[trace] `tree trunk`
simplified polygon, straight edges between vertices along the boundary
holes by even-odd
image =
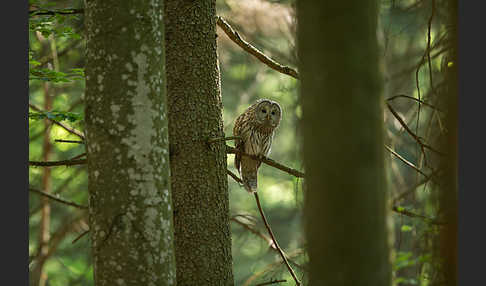
[[[378,8],[377,1],[297,1],[299,58],[301,62],[300,73],[302,77],[301,90],[303,104],[304,160],[306,168],[305,223],[310,265],[309,285],[391,285],[391,269],[389,261],[389,244],[386,223],[387,219],[386,190],[384,164],[384,134],[382,100],[382,81],[379,69],[378,48],[376,33]]]
[[[163,0],[125,1],[105,0],[101,1],[86,1],[87,50],[86,81],[86,137],[87,141],[90,230],[94,265],[95,285],[175,285],[175,263],[173,247],[173,231],[169,168],[168,134],[164,62]]]
[[[446,91],[444,95],[447,113],[446,118],[447,133],[441,150],[446,150],[447,155],[441,158],[441,167],[443,171],[442,180],[442,185],[439,192],[440,219],[447,223],[440,228],[439,247],[440,250],[436,257],[441,264],[441,274],[434,283],[452,286],[458,285],[458,263],[457,265],[458,251],[457,239],[458,231],[458,123],[458,59],[457,50],[458,46],[457,21],[457,0],[448,0],[450,20],[449,39],[451,49],[446,66]]]
[[[51,238],[51,208],[49,199],[46,197],[40,197],[41,207],[41,219],[40,219],[38,252],[35,259],[35,265],[31,274],[30,285],[37,286],[45,286],[48,277],[45,268],[48,257],[49,249],[49,245]],[[51,133],[52,124],[50,120],[44,118],[44,132],[42,152],[42,157],[43,161],[50,161],[52,150],[50,131]],[[55,96],[49,82],[43,83],[44,99],[44,104],[43,109],[46,111],[51,111],[53,102]],[[52,182],[51,168],[43,168],[42,183],[42,190],[47,193],[51,192]],[[52,38],[45,38],[38,33],[37,34],[39,42],[41,42],[43,51],[48,51],[49,44],[52,41],[56,41]],[[50,45],[52,55],[55,56],[55,52],[52,48],[53,44]]]
[[[226,168],[226,155],[224,141],[208,145],[206,139],[224,136],[223,130],[219,67],[217,58],[215,4],[215,0],[193,1],[167,0],[165,8],[167,83],[169,114],[169,135],[171,147],[171,184],[174,206],[175,243],[178,285],[233,285],[231,246],[231,236],[229,224],[229,205]]]

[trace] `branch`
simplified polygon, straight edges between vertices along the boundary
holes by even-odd
[[[77,136],[83,140],[85,140],[85,136],[84,136],[83,132],[76,130],[76,129],[65,124],[49,118],[46,119],[50,120],[53,123],[61,127],[70,133],[73,134]],[[40,112],[44,112],[41,109],[33,104],[29,103],[29,107],[36,111]]]
[[[48,198],[63,204],[71,206],[82,209],[87,209],[87,206],[82,205],[59,198],[48,193],[37,189],[31,188],[29,185],[29,191],[32,192],[36,193],[40,195]]]
[[[392,149],[386,145],[385,146],[385,147],[390,153],[394,155],[403,162],[407,165],[414,169],[416,171],[421,174],[427,178],[429,178],[430,177],[418,168],[412,163],[407,160],[397,153]]]
[[[228,155],[229,154],[238,154],[252,158],[254,160],[260,161],[270,166],[274,167],[294,176],[301,178],[304,178],[305,174],[297,170],[290,168],[275,161],[264,156],[261,157],[245,153],[238,150],[233,147],[226,145]]]
[[[287,66],[283,66],[264,54],[256,48],[249,43],[242,39],[240,35],[221,17],[217,15],[217,24],[226,34],[230,39],[246,51],[268,66],[269,67],[281,73],[286,74],[299,80],[299,75],[297,71]]]
[[[427,183],[429,180],[439,172],[439,170],[435,170],[430,176],[426,177],[421,181],[413,186],[404,191],[400,192],[396,197],[392,199],[392,203],[395,204],[400,200],[408,195],[412,193],[419,187],[423,184]]]
[[[417,68],[415,75],[417,94],[419,101],[421,98],[419,82],[419,72],[421,65],[424,63],[425,59],[426,55],[428,59],[428,63],[430,78],[431,89],[434,94],[436,92],[435,91],[432,80],[432,71],[430,53],[430,47],[431,39],[430,35],[432,20],[434,15],[435,9],[435,0],[432,0],[432,9],[431,14],[428,21],[428,31],[427,46],[423,56],[422,57],[421,62]],[[417,111],[416,132],[418,134],[420,118],[420,114],[421,108],[420,102],[419,102]],[[421,145],[422,151],[424,154],[423,149],[424,146]]]
[[[67,159],[69,160],[53,161],[29,161],[29,166],[51,167],[54,166],[67,166],[78,165],[82,165],[87,163],[87,159]]]
[[[241,185],[243,185],[243,181],[235,174],[231,171],[227,169],[227,174],[231,176],[235,181]]]
[[[30,10],[29,12],[29,16],[33,16],[42,15],[42,16],[49,15],[54,15],[58,14],[63,15],[82,14],[84,13],[84,9],[77,9],[73,8],[73,9],[51,10],[46,10],[42,9]]]
[[[393,211],[400,214],[415,218],[419,218],[423,219],[428,222],[435,225],[444,225],[447,223],[439,221],[435,219],[431,218],[418,214],[414,213],[397,206],[393,206],[392,208],[392,212]]]
[[[70,140],[58,139],[53,140],[56,142],[63,143],[71,143],[84,144],[84,141]]]
[[[440,155],[445,156],[445,153],[441,152],[430,146],[422,142],[422,139],[412,132],[405,122],[403,120],[393,108],[387,103],[386,102],[387,107],[393,115],[399,122],[401,126],[405,129],[420,146],[422,150],[423,154],[424,152],[424,148],[426,148]]]
[[[208,139],[208,144],[211,144],[216,142],[225,141],[240,139],[242,138],[239,136],[230,136],[228,137],[214,138]]]
[[[240,225],[252,233],[264,240],[269,244],[271,249],[278,252],[279,251],[277,247],[275,246],[274,241],[270,238],[263,234],[259,231],[251,227],[247,224],[242,221],[238,220],[236,217],[241,215],[236,215],[232,217],[231,216],[230,220]],[[303,270],[304,268],[303,266],[292,260],[288,258],[287,259],[290,263]]]
[[[254,229],[247,224],[239,220],[235,217],[234,216],[230,218],[230,220],[240,225],[246,229],[247,230],[261,238],[267,242],[273,250],[277,250],[277,249],[271,238],[270,238],[258,231],[259,230]]]
[[[390,101],[391,101],[398,98],[407,98],[418,102],[423,105],[427,106],[438,111],[443,112],[442,110],[437,107],[434,106],[430,104],[418,99],[411,96],[405,95],[399,94],[401,95],[396,95],[391,97],[385,100]]]
[[[85,231],[76,237],[72,242],[72,244],[73,244],[78,241],[78,240],[84,236],[88,233],[89,233],[90,229],[89,229]]]
[[[266,228],[267,228],[268,232],[272,239],[274,244],[278,251],[289,272],[293,278],[297,286],[298,286],[302,285],[296,276],[292,268],[289,264],[283,252],[279,246],[269,225],[267,221],[260,203],[259,198],[257,192],[254,192],[255,199],[260,213]]]

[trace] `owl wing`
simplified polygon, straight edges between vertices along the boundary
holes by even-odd
[[[233,130],[233,135],[236,136],[241,136],[241,129],[243,120],[243,116],[240,116],[236,119],[235,124]],[[244,145],[244,141],[240,139],[236,139],[235,142],[235,149],[240,150],[238,151],[243,151],[245,150]],[[240,173],[241,155],[237,153],[236,153],[235,156],[234,165],[235,163],[235,167]]]

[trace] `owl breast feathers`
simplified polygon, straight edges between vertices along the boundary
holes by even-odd
[[[270,153],[274,132],[279,125],[282,117],[282,111],[280,106],[277,102],[267,99],[260,99],[245,110],[242,114],[237,117],[233,130],[233,134],[242,138],[235,141],[235,148],[240,151],[251,155],[262,156],[266,156]],[[242,178],[245,189],[249,192],[256,192],[257,188],[257,173],[260,166],[261,162],[239,154],[235,154],[235,166]]]

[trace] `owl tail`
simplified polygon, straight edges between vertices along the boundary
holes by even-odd
[[[241,174],[245,189],[250,193],[252,193],[257,191],[257,172],[255,171],[244,172],[246,171],[244,170],[243,169]]]

